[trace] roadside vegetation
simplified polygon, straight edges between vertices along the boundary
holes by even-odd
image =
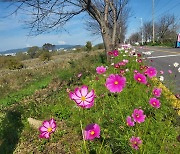
[[[11,76],[18,87],[13,89],[14,85],[9,87],[9,90],[1,94],[0,105],[1,109],[0,114],[0,153],[60,153],[153,153],[178,153],[180,149],[179,137],[180,125],[178,113],[179,107],[174,108],[172,99],[167,99],[165,91],[161,89],[156,95],[153,90],[158,87],[158,82],[150,79],[161,74],[156,72],[155,75],[146,73],[148,68],[144,63],[140,54],[137,54],[134,50],[126,48],[118,51],[108,52],[111,56],[111,64],[107,64],[105,56],[102,51],[66,53],[60,58],[54,57],[46,64],[42,67],[30,70],[26,70],[15,73]],[[41,121],[54,119],[56,126],[54,133],[50,133],[50,138],[39,138],[40,133],[39,129],[34,128],[26,121],[30,117]],[[71,96],[77,92],[75,88],[81,89],[88,86],[88,93],[94,90],[94,94],[88,107],[78,104],[76,99]],[[109,84],[109,79],[112,74],[118,78],[118,82],[114,81],[115,85],[120,84],[121,89],[113,89]],[[90,124],[95,124],[99,126],[100,132],[96,129],[83,131]],[[9,83],[14,83],[4,76],[8,81],[6,85],[9,86]],[[156,98],[156,102],[150,102],[150,98]],[[30,77],[26,79],[27,72],[31,73]],[[91,138],[87,136],[88,133],[93,134]],[[1,87],[2,92],[7,87]],[[134,113],[139,110],[142,113]],[[141,74],[138,78],[134,76]],[[153,67],[153,71],[157,70]]]

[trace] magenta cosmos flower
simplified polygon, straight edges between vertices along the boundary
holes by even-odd
[[[109,76],[106,80],[106,86],[109,91],[113,93],[117,92],[121,92],[125,86],[126,82],[126,78],[124,77],[122,77],[117,74],[113,74],[109,75]]]
[[[161,103],[160,102],[157,98],[150,98],[149,103],[152,107],[157,108],[157,109],[160,108]]]
[[[75,101],[77,105],[83,108],[89,108],[93,106],[94,104],[94,99],[95,97],[94,90],[91,90],[88,94],[88,87],[84,85],[80,88],[82,89],[77,88],[73,91],[75,92],[70,92],[69,95],[71,99]]]
[[[147,68],[146,73],[150,78],[155,77],[157,75],[157,71],[156,68],[152,67],[148,67],[150,68]]]
[[[129,115],[126,119],[126,121],[127,125],[133,127],[135,125],[134,122],[134,120],[133,122],[130,116]]]
[[[41,138],[45,138],[48,139],[49,138],[51,133],[53,133],[56,129],[56,123],[54,119],[53,118],[48,121],[44,121],[42,125],[39,129],[40,133],[39,137]]]
[[[143,114],[144,111],[140,109],[134,109],[134,111],[132,115],[133,118],[135,122],[140,123],[144,122],[145,120],[146,115]]]
[[[157,97],[160,97],[162,90],[163,89],[158,88],[154,88],[153,91],[153,95]]]
[[[94,123],[92,124],[87,125],[83,133],[85,141],[86,140],[93,140],[95,138],[100,138],[100,126],[97,124]]]
[[[119,54],[118,50],[114,50],[113,53],[113,54],[115,57],[119,55]]]
[[[132,138],[130,140],[130,144],[133,149],[138,150],[140,145],[142,144],[142,139],[141,141],[140,137],[136,137],[132,136]]]
[[[96,68],[96,72],[99,74],[102,74],[106,72],[106,68],[102,66]]]
[[[140,73],[136,73],[135,75],[134,73],[134,79],[138,82],[144,84],[146,84],[147,83],[146,76],[144,76],[144,75]]]

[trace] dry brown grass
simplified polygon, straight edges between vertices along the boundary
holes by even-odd
[[[98,51],[94,51],[90,53],[84,52],[69,52],[65,54],[52,56],[50,61],[44,62],[39,59],[40,58],[25,60],[21,62],[24,64],[25,68],[17,70],[1,69],[0,72],[0,95],[1,97],[6,95],[8,93],[13,91],[17,91],[19,90],[26,85],[39,79],[47,75],[52,75],[52,73],[59,69],[65,69],[70,66],[69,65],[68,61],[69,62],[73,60],[79,59],[88,54],[89,55],[93,55],[104,51],[100,50]]]

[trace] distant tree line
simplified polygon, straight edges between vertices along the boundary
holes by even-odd
[[[41,48],[37,46],[33,46],[28,49],[27,53],[21,52],[16,53],[16,56],[0,56],[0,69],[5,68],[13,70],[14,69],[20,69],[25,67],[22,61],[25,60],[31,59],[38,58],[42,61],[49,61],[53,55],[64,54],[67,52],[65,51],[60,51],[60,52],[55,50],[55,45],[53,45],[49,43],[45,43]],[[98,44],[94,46],[91,45],[93,44],[89,41],[87,41],[85,45],[86,46],[77,46],[75,50],[71,50],[69,51],[76,52],[88,52],[101,49],[104,49],[104,44],[102,43]]]
[[[159,45],[161,45],[174,46],[177,39],[177,34],[180,27],[178,20],[175,16],[170,14],[163,15],[160,19],[155,22],[155,44],[152,43],[152,37],[153,39],[152,33],[153,35],[152,28],[152,22],[150,21],[148,21],[144,23],[142,29],[143,27],[143,36],[144,44]],[[140,31],[133,33],[129,38],[130,43],[141,42],[142,36],[142,32],[141,30]]]

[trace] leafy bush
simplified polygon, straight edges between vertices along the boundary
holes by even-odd
[[[24,67],[23,63],[21,62],[20,61],[20,60],[15,57],[9,56],[1,56],[0,59],[0,68],[7,68],[12,70],[16,69],[20,69]]]
[[[51,53],[47,51],[45,51],[43,52],[42,53],[40,56],[40,59],[43,61],[49,61],[51,57]]]
[[[88,43],[87,41],[85,46],[87,51],[91,51],[92,49],[92,44],[89,40]]]

